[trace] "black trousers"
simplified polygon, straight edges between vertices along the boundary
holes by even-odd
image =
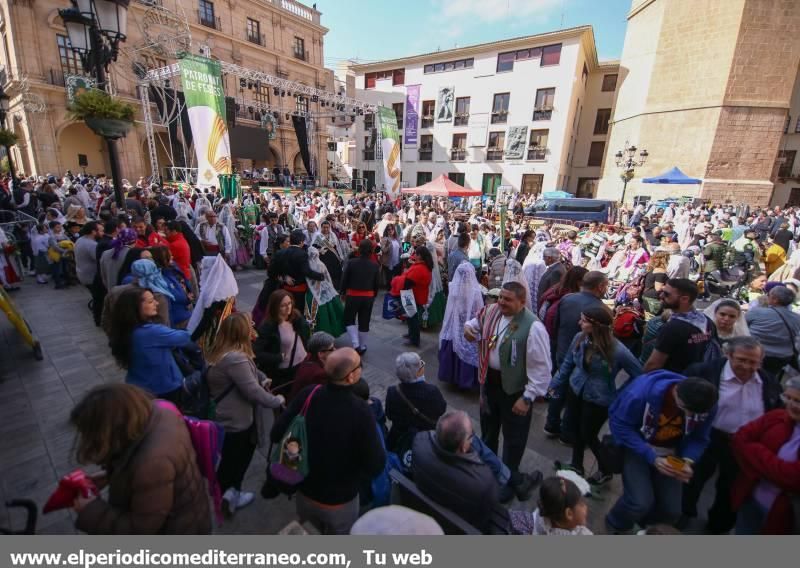
[[[696,517],[698,513],[697,508],[698,501],[704,487],[715,471],[719,471],[715,486],[715,495],[713,503],[709,510],[707,528],[711,533],[725,533],[731,530],[736,522],[736,513],[732,511],[731,500],[731,490],[739,472],[739,468],[730,446],[731,435],[716,429],[712,429],[709,445],[702,456],[693,466],[694,474],[690,482],[684,486],[682,497],[682,513],[689,517]]]
[[[522,396],[523,391],[509,395],[503,390],[500,379],[500,372],[489,368],[487,372],[487,379],[484,388],[485,401],[481,406],[480,415],[481,437],[484,443],[494,452],[498,455],[499,437],[502,429],[503,439],[503,451],[502,460],[514,476],[519,473],[519,467],[526,447],[532,416],[530,408],[526,415],[522,416],[513,413],[512,408],[517,400]]]
[[[100,280],[98,275],[91,284],[86,287],[89,289],[91,296],[91,304],[90,304],[94,322],[96,326],[100,326],[102,313],[104,305],[104,301],[107,293],[105,288]]]
[[[588,446],[597,460],[599,470],[603,473],[608,473],[609,469],[606,465],[600,446],[598,435],[602,427],[608,418],[608,407],[600,405],[584,400],[568,386],[567,391],[567,408],[571,415],[575,425],[571,465],[583,472],[583,466],[585,447]]]
[[[229,488],[241,490],[242,482],[252,459],[256,447],[255,438],[255,422],[248,429],[240,432],[226,432],[223,444],[221,459],[217,472],[217,476],[222,493]]]
[[[344,311],[344,322],[345,326],[353,326],[358,316],[358,327],[360,332],[369,332],[369,326],[375,297],[357,296],[346,296]]]
[[[420,315],[419,311],[412,317],[407,318],[409,340],[413,345],[418,347],[421,341],[420,336],[421,325],[420,320]]]

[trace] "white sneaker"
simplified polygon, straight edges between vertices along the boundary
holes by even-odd
[[[245,492],[239,491],[237,496],[236,507],[237,510],[246,507],[254,501],[255,496],[253,492]]]
[[[223,513],[228,517],[232,516],[236,510],[239,499],[239,493],[236,489],[232,488],[228,488],[224,493],[222,499],[222,505]]]

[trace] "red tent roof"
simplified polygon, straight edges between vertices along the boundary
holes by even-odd
[[[412,188],[403,188],[401,193],[408,193],[422,195],[453,197],[462,197],[481,196],[483,192],[479,189],[468,189],[454,182],[444,175],[440,176],[421,186]]]

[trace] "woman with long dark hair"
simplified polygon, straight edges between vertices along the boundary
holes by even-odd
[[[271,295],[268,302],[265,319],[258,329],[258,338],[254,341],[253,348],[256,363],[260,370],[273,380],[272,392],[287,395],[290,388],[283,389],[292,382],[298,365],[306,359],[306,349],[310,334],[309,324],[296,308],[293,295],[285,290],[276,290]]]
[[[551,347],[554,349],[556,342],[557,323],[558,307],[562,299],[568,294],[579,292],[584,277],[588,271],[587,269],[579,266],[573,266],[562,276],[561,281],[545,291],[541,296],[538,307],[538,315],[547,330],[551,340]]]
[[[589,447],[597,460],[598,471],[588,479],[589,483],[598,486],[606,483],[613,477],[600,449],[598,433],[608,418],[608,409],[616,396],[616,377],[622,369],[633,379],[642,373],[642,365],[633,355],[612,333],[613,316],[608,308],[598,306],[585,309],[579,321],[581,330],[575,337],[557,374],[551,382],[548,392],[557,393],[564,382],[568,382],[567,397],[567,406],[577,430],[574,434],[571,464],[565,467],[584,475],[583,459],[585,446]]]
[[[408,338],[405,344],[415,347],[420,347],[421,312],[427,303],[434,265],[433,256],[426,246],[417,246],[411,259],[411,265],[403,275],[404,281],[404,289],[412,289],[417,307],[417,312],[411,317],[407,317],[408,331]]]
[[[150,289],[134,287],[122,292],[113,307],[110,338],[111,353],[119,365],[127,371],[126,382],[144,389],[159,398],[166,399],[179,405],[182,390],[183,376],[173,356],[173,349],[192,345],[190,333],[152,322],[158,313],[158,303]]]

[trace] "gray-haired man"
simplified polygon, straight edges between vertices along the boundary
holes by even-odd
[[[552,247],[546,247],[543,252],[543,259],[547,267],[539,283],[537,291],[537,307],[544,292],[560,281],[566,272],[566,268],[563,262],[560,251],[556,248]]]

